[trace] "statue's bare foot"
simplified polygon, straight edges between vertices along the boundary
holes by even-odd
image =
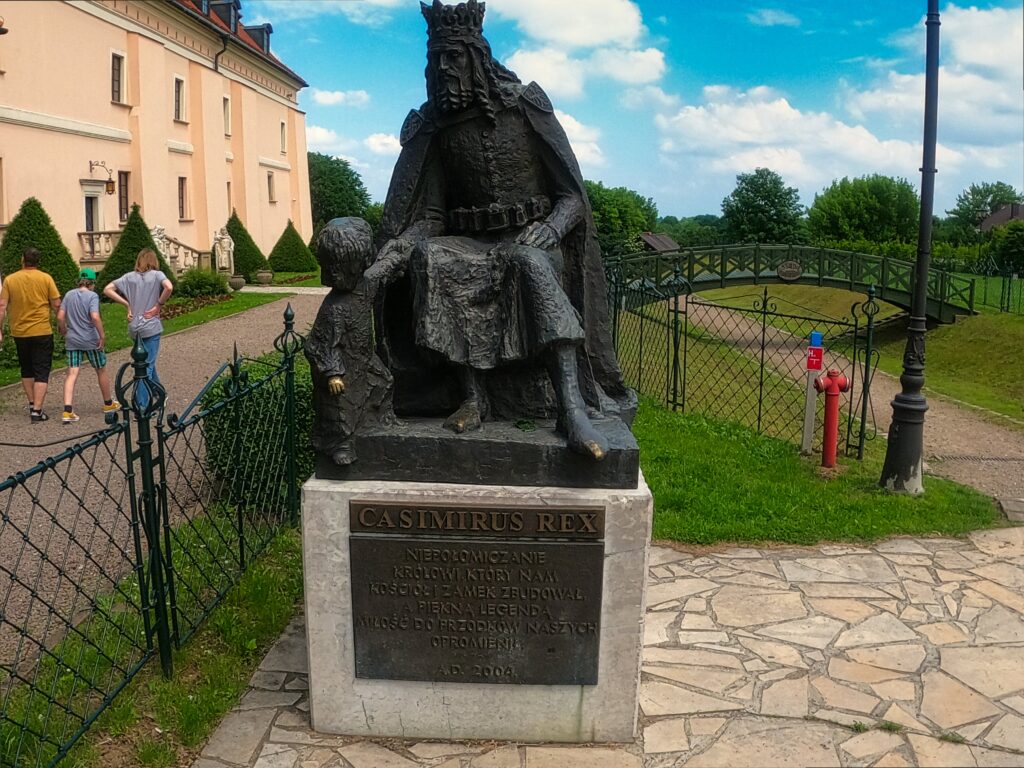
[[[476,400],[471,399],[463,402],[461,406],[451,415],[444,421],[444,427],[456,433],[460,434],[468,431],[480,429],[482,424],[481,411],[479,404]]]
[[[592,458],[599,461],[605,458],[609,450],[608,442],[596,429],[583,408],[570,407],[559,421],[560,428],[565,434],[569,448],[576,452]]]

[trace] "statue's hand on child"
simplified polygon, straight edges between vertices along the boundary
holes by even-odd
[[[327,385],[329,393],[336,396],[343,394],[345,391],[345,383],[343,377],[339,376],[333,376],[328,379]]]

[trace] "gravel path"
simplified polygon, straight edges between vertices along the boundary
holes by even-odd
[[[28,673],[41,645],[51,648],[65,633],[92,613],[94,596],[113,591],[132,570],[132,530],[122,437],[119,433],[0,494],[0,664]],[[311,323],[323,297],[313,294],[293,296],[166,336],[161,345],[158,370],[169,394],[170,410],[183,410],[219,366],[231,357],[234,343],[243,355],[254,356],[273,350],[273,341],[283,329],[283,313],[289,301],[295,312],[296,329],[303,333]],[[102,404],[95,378],[88,370],[80,376],[75,406],[82,419],[76,425],[63,425],[60,420],[64,370],[53,374],[47,405],[50,421],[34,424],[29,421],[20,384],[0,389],[0,442],[37,444],[65,440],[47,447],[0,448],[0,479],[31,467],[68,447],[67,438],[103,428]],[[109,366],[113,373],[129,358],[130,349],[110,353]],[[26,638],[19,635],[21,627],[30,629]],[[133,644],[141,644],[141,638],[124,638]]]

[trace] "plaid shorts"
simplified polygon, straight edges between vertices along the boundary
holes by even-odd
[[[67,350],[66,353],[68,367],[75,368],[80,367],[83,359],[87,359],[94,369],[103,369],[106,365],[106,358],[105,351],[93,349],[95,350]]]

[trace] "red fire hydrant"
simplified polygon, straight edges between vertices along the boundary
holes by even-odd
[[[851,380],[836,369],[830,369],[826,375],[814,379],[814,386],[816,391],[825,393],[826,398],[825,405],[822,466],[828,468],[835,467],[838,441],[839,413],[839,393],[849,391],[851,387]]]

